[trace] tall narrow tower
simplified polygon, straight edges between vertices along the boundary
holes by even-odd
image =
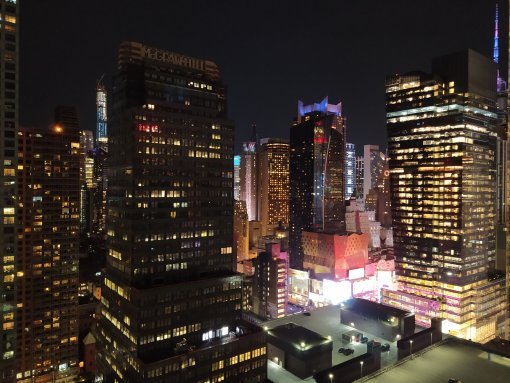
[[[96,139],[99,146],[106,148],[108,142],[107,119],[107,95],[105,87],[102,81],[103,77],[97,82],[96,93],[96,111],[97,115],[96,122]]]
[[[1,251],[0,286],[0,346],[0,382],[12,382],[14,378],[14,365],[16,342],[15,316],[16,308],[15,285],[16,239],[17,177],[16,179],[17,163],[18,104],[18,86],[19,72],[18,67],[19,45],[19,3],[12,0],[0,0],[1,27],[0,52],[0,134],[1,138],[0,143],[0,247]]]

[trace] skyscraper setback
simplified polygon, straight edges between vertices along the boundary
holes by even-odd
[[[233,272],[232,226],[233,216],[233,123],[227,119],[225,89],[220,81],[218,67],[211,61],[194,58],[132,42],[121,44],[119,52],[119,71],[114,79],[113,108],[109,129],[109,164],[111,175],[109,182],[108,245],[109,251],[102,295],[101,317],[96,334],[100,343],[98,368],[106,382],[195,382],[222,381],[226,382],[263,381],[266,375],[265,334],[261,329],[241,320],[242,278]]]
[[[344,204],[345,180],[344,170],[345,150],[345,136],[346,132],[345,119],[342,114],[341,103],[334,105],[328,103],[328,97],[319,102],[308,106],[298,101],[298,116],[290,131],[290,216],[289,237],[290,267],[301,269],[303,265],[303,255],[301,237],[303,231],[340,231],[345,230],[345,208]]]
[[[401,291],[395,292],[383,289],[383,302],[416,312],[416,321],[424,325],[434,316],[445,318],[443,329],[455,335],[477,341],[486,341],[495,335],[505,314],[504,281],[496,280],[488,281],[489,266],[495,259],[496,171],[496,67],[490,60],[473,51],[468,50],[433,60],[432,75],[417,72],[388,78],[386,86],[390,168],[396,265]]]
[[[16,341],[15,315],[16,309],[15,282],[16,250],[16,233],[17,181],[16,177],[17,165],[17,136],[19,116],[18,99],[19,91],[18,86],[19,72],[18,68],[19,46],[19,6],[16,1],[8,0],[0,0],[1,31],[0,46],[0,160],[0,211],[1,215],[0,224],[0,247],[1,251],[0,290],[0,382],[12,382],[14,378],[14,364]]]

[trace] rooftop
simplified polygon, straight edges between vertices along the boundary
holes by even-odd
[[[419,383],[442,382],[447,383],[449,378],[457,379],[464,383],[473,382],[507,383],[510,375],[510,360],[493,354],[490,361],[487,353],[481,350],[476,344],[459,341],[454,338],[449,338],[445,343],[422,354],[418,353],[413,358],[383,373],[365,381],[381,383],[393,383],[408,382]]]
[[[318,346],[330,341],[331,340],[315,332],[291,322],[273,328],[267,332],[268,334],[273,337],[277,338],[286,343],[293,345],[297,348],[302,348],[306,347],[308,349]]]
[[[384,319],[390,316],[393,316],[398,318],[402,318],[413,315],[412,313],[407,311],[396,308],[367,300],[356,298],[347,300],[342,307],[344,309],[349,309],[356,312],[364,314],[375,319]]]

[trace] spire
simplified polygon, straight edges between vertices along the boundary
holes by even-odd
[[[493,59],[497,66],[497,92],[499,93],[505,91],[507,86],[506,82],[501,78],[499,68],[499,12],[499,8],[496,2],[495,25],[494,42]]]
[[[252,123],[252,135],[251,139],[253,143],[254,141],[258,146],[258,135],[256,123]]]
[[[499,13],[498,5],[496,2],[495,26],[494,41],[493,59],[495,63],[499,64],[499,31],[498,27]]]

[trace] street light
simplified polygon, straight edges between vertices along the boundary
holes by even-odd
[[[410,353],[412,359],[412,350],[413,340],[410,340]]]
[[[333,381],[333,376],[334,378],[333,374],[330,373],[329,375],[330,383],[334,382]]]
[[[430,344],[432,347],[433,341],[433,334],[431,331],[430,336],[430,340],[431,340]]]
[[[362,361],[360,361],[360,371],[361,369],[360,374],[360,378],[362,378],[363,374],[363,366],[364,362]]]

